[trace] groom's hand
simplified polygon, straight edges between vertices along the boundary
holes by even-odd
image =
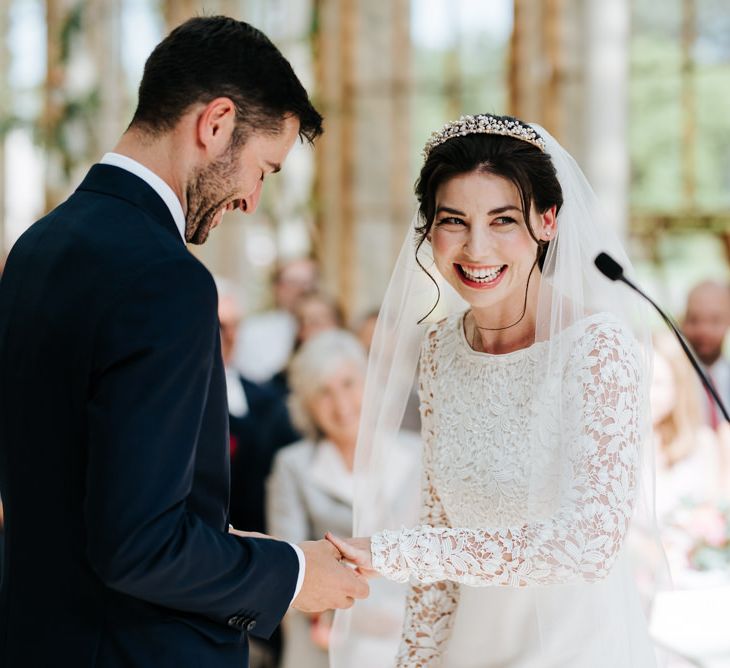
[[[369,593],[369,586],[364,578],[342,562],[340,552],[327,540],[305,542],[298,545],[305,554],[306,565],[304,582],[298,595],[291,606],[303,612],[319,612],[329,609],[343,609],[352,607],[356,599],[365,599]]]

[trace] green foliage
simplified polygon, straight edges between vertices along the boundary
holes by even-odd
[[[682,56],[680,34],[681,22],[677,9],[670,4],[668,13],[655,25],[644,22],[641,15],[635,21],[631,57],[630,104],[631,205],[633,211],[672,215],[684,210],[699,213],[727,212],[730,208],[730,54],[721,49],[719,43],[704,37],[710,33],[711,19],[705,14],[698,27],[697,47],[693,54],[693,67],[689,87],[692,106],[683,109]],[[694,163],[693,178],[695,186],[695,201],[685,201],[683,171]],[[683,134],[688,112],[690,124],[694,129],[694,143],[688,144]]]

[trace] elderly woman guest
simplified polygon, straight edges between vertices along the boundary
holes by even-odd
[[[358,431],[366,365],[366,352],[355,336],[341,330],[333,330],[318,334],[303,344],[291,361],[289,369],[291,392],[289,403],[292,420],[305,439],[283,449],[277,454],[267,488],[267,525],[269,534],[288,540],[322,537],[328,530],[350,535],[352,530],[353,464]],[[385,662],[395,654],[402,624],[403,592],[382,580],[371,591],[369,623],[358,635],[351,663],[352,667],[380,665],[377,657],[383,654]],[[331,618],[305,615],[291,610],[284,622],[284,643],[282,668],[328,668],[327,645]],[[412,475],[417,447],[411,438],[405,436],[393,447],[402,450],[402,467],[393,473],[393,501],[396,502],[396,492]]]

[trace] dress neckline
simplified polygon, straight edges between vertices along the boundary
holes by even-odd
[[[525,347],[506,353],[492,353],[474,350],[466,338],[464,320],[468,310],[457,315],[456,319],[457,336],[461,345],[469,354],[482,359],[507,360],[528,356],[541,350],[550,342],[548,341],[537,341]],[[598,312],[586,316],[576,321],[567,327],[564,331],[569,331],[582,324],[586,326],[591,323],[596,322],[605,322],[609,320],[610,314],[603,312]]]

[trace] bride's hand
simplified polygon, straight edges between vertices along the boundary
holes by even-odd
[[[340,552],[345,560],[353,564],[361,575],[370,578],[378,576],[378,573],[373,569],[371,551],[371,538],[351,538],[345,539],[334,536],[331,532],[327,532],[325,538],[333,544]]]

